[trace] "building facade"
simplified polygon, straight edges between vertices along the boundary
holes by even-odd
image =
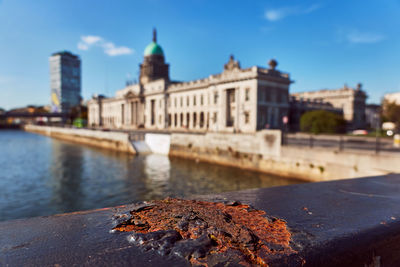
[[[66,51],[55,53],[49,58],[50,65],[50,75],[51,97],[51,108],[52,112],[68,112],[71,108],[80,104],[81,98],[81,63],[78,56]]]
[[[342,112],[344,118],[347,122],[350,129],[358,129],[366,127],[366,114],[365,116],[366,100],[367,96],[364,90],[362,90],[362,85],[358,84],[356,88],[351,88],[345,85],[343,88],[332,90],[324,90],[295,93],[291,94],[291,100],[299,102],[303,105],[303,110],[312,109],[312,105],[318,104],[322,106],[318,109],[322,109],[335,112]]]
[[[394,104],[400,105],[400,92],[394,92],[396,93],[391,93],[385,94],[383,98],[383,102],[392,103],[396,103]]]
[[[365,114],[366,112],[366,119],[367,127],[370,128],[380,128],[381,126],[381,105],[373,104],[367,104]]]
[[[132,129],[142,128],[158,130],[173,130],[241,132],[254,132],[264,128],[278,129],[282,128],[282,118],[288,115],[289,107],[289,88],[291,81],[288,73],[283,73],[276,69],[277,64],[276,60],[270,60],[268,68],[255,66],[248,68],[241,68],[240,64],[232,55],[225,65],[222,72],[202,79],[185,82],[177,82],[170,79],[169,74],[169,66],[165,61],[165,54],[156,39],[156,31],[153,32],[153,41],[145,49],[143,62],[140,66],[139,83],[127,85],[124,89],[117,91],[115,97],[107,98],[97,96],[88,101],[88,126],[109,128]]]

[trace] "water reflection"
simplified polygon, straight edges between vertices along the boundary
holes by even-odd
[[[70,211],[78,210],[82,207],[83,192],[81,186],[83,167],[83,152],[81,147],[75,145],[62,143],[56,140],[53,140],[52,145],[51,163],[49,167],[50,168],[49,185],[52,191],[51,205],[57,210]]]
[[[28,217],[113,206],[144,200],[157,199],[168,197],[185,197],[195,194],[207,194],[246,189],[298,183],[298,181],[285,179],[274,176],[227,167],[158,155],[136,156],[62,141],[38,135],[16,131],[0,131],[0,186],[1,190],[0,199],[0,220]]]
[[[165,184],[167,183],[170,177],[170,174],[171,166],[169,158],[164,155],[153,154],[149,154],[145,159],[145,166],[144,164],[145,172],[146,174],[148,179],[157,183],[157,182]]]

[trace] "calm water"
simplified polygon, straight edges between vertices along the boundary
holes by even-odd
[[[137,201],[164,198],[168,196],[183,197],[195,194],[204,194],[253,188],[266,187],[291,184],[299,181],[284,179],[268,175],[232,168],[180,159],[159,155],[135,156],[61,141],[47,137],[21,131],[3,130],[0,134],[0,221],[19,218],[23,218],[119,205]]]

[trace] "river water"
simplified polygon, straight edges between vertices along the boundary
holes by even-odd
[[[205,163],[198,163],[194,161],[153,154],[145,156],[136,156],[58,140],[39,135],[16,130],[0,130],[0,221],[106,207],[146,200],[169,197],[185,197],[195,194],[206,194],[254,188],[267,187],[300,183],[300,181],[228,167]]]

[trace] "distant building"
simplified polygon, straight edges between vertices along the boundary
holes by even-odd
[[[202,131],[251,132],[267,128],[279,129],[283,127],[282,118],[288,116],[289,106],[289,88],[291,81],[289,75],[276,69],[277,63],[274,59],[269,62],[269,68],[255,66],[248,68],[241,68],[240,63],[231,56],[229,60],[224,66],[222,73],[211,75],[203,79],[186,82],[180,82],[172,81],[169,76],[169,66],[165,61],[165,55],[156,38],[156,31],[153,32],[153,41],[145,49],[143,62],[140,67],[139,83],[127,85],[124,89],[117,91],[115,97],[109,98],[95,97],[88,102],[88,125],[93,126],[100,126],[108,128],[116,128],[133,129],[137,128],[179,130]]]
[[[295,99],[296,101],[300,101],[305,106],[304,109],[306,109],[310,104],[315,105],[315,102],[318,102],[331,105],[324,107],[321,106],[321,109],[326,109],[328,110],[333,108],[337,111],[338,109],[342,110],[344,118],[347,122],[350,129],[358,129],[366,127],[366,123],[365,108],[367,95],[362,89],[361,84],[358,84],[356,88],[350,88],[345,85],[342,89],[329,90],[325,89],[325,90],[314,91],[298,93],[291,94],[292,98],[290,99]]]
[[[371,128],[380,128],[380,117],[381,107],[380,105],[372,104],[368,104],[367,103],[365,112],[366,116],[366,122],[368,127]]]
[[[81,62],[78,56],[66,51],[55,53],[49,58],[50,65],[50,75],[51,97],[51,106],[52,112],[68,112],[72,107],[80,104],[81,98]]]
[[[383,99],[384,101],[385,102],[390,103],[394,103],[398,105],[400,105],[400,92],[395,92],[397,93],[393,93],[385,94]]]

